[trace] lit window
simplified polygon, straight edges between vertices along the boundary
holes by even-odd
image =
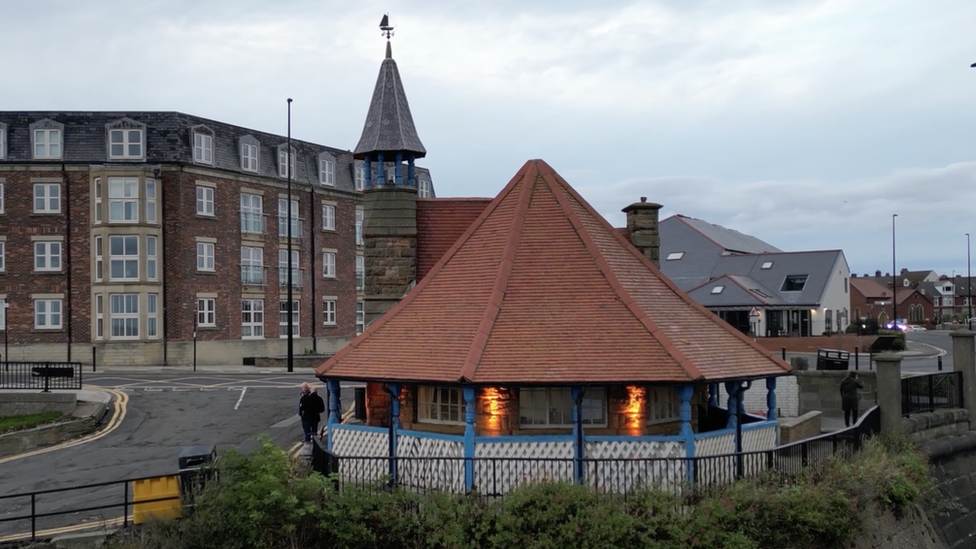
[[[197,242],[196,246],[197,250],[197,270],[213,272],[215,269],[215,244],[211,242]]]
[[[60,192],[60,184],[56,183],[50,184],[45,183],[43,184],[33,184],[34,198],[34,213],[58,213],[61,211]]]
[[[667,387],[652,387],[647,390],[646,404],[647,416],[647,423],[650,424],[677,421],[680,420],[679,413],[679,403],[676,389]]]
[[[668,254],[666,261],[668,261],[679,260],[683,258],[684,252],[673,252]]]
[[[114,129],[109,132],[110,143],[109,144],[109,159],[141,159],[143,155],[143,134],[142,130],[122,129]]]
[[[771,269],[773,265],[773,261],[766,261],[768,262],[764,262],[761,266],[761,269],[766,270]]]
[[[420,422],[431,423],[456,424],[464,424],[464,404],[460,388],[420,386],[418,396],[418,418]]]
[[[804,289],[808,276],[809,275],[790,275],[786,277],[780,291],[801,291]]]
[[[323,324],[332,326],[337,324],[336,319],[336,300],[323,300]]]
[[[263,265],[263,248],[257,247],[249,247],[245,246],[241,248],[241,270],[242,284],[246,286],[265,286],[265,273]]]
[[[138,280],[139,276],[139,269],[138,236],[132,235],[125,236],[110,236],[109,240],[110,280]]]
[[[215,316],[215,298],[199,298],[197,301],[197,327],[216,327]]]
[[[61,271],[61,242],[55,241],[42,241],[34,243],[34,270],[48,272],[57,271]]]
[[[62,329],[62,301],[59,299],[39,299],[34,301],[34,329]]]
[[[245,193],[241,195],[241,229],[242,233],[257,234],[264,234],[264,221],[262,209],[262,197],[259,195]]]
[[[364,256],[361,255],[357,255],[356,260],[356,269],[355,274],[356,288],[357,292],[362,292],[364,289],[365,265]]]
[[[713,294],[721,294],[724,290],[725,286],[723,285],[717,285],[712,288],[710,293]]]
[[[111,338],[116,339],[133,339],[139,337],[139,309],[138,305],[139,299],[139,294],[112,294],[110,297],[110,316]]]
[[[37,129],[33,131],[34,143],[34,159],[61,159],[61,129]]]
[[[193,137],[194,161],[200,163],[209,164],[213,164],[213,137],[209,135],[194,132]]]
[[[325,204],[322,207],[322,230],[335,231],[335,205]]]
[[[328,251],[323,253],[323,276],[326,278],[336,278],[336,251]]]
[[[283,287],[288,287],[289,261],[289,254],[287,250],[279,250],[279,285]],[[299,267],[299,253],[296,249],[291,252],[290,268],[292,280],[292,287],[298,287],[302,286],[301,273]]]
[[[284,338],[288,338],[288,300],[283,300],[279,302],[279,337]],[[292,301],[291,321],[292,334],[292,338],[299,337],[299,301]]]
[[[250,172],[258,172],[258,145],[247,143],[241,143],[241,166],[242,170]]]
[[[355,216],[355,241],[357,246],[364,245],[363,224],[364,226],[364,211],[362,207],[357,207]]]
[[[573,401],[570,388],[537,387],[539,388],[520,388],[519,393],[520,426],[527,427],[572,426]],[[581,404],[581,420],[583,425],[600,426],[606,425],[606,395],[604,389],[590,387],[585,390]]]
[[[357,301],[356,306],[356,333],[359,334],[363,333],[365,329],[365,320],[364,301]]]
[[[207,186],[196,186],[196,211],[197,215],[214,216],[214,188]]]
[[[264,301],[261,299],[246,299],[242,301],[242,338],[249,339],[264,338],[263,324],[264,320]]]
[[[126,177],[110,177],[108,181],[109,217],[109,223],[130,222],[138,222],[138,204],[139,200],[138,185],[138,178]]]
[[[335,165],[334,160],[320,159],[320,184],[328,186],[334,186],[335,182]]]

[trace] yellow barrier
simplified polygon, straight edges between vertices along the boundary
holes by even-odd
[[[163,476],[139,481],[133,481],[133,497],[134,505],[133,524],[141,524],[152,518],[178,518],[182,516],[182,504],[180,498],[178,476]],[[144,503],[140,501],[153,500],[172,496],[173,500],[155,501]]]

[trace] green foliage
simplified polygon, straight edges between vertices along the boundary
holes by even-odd
[[[419,494],[404,490],[386,490],[381,486],[336,488],[335,479],[321,477],[289,457],[265,438],[260,449],[246,456],[231,452],[221,456],[218,481],[207,484],[194,511],[181,521],[156,523],[110,541],[109,548],[194,549],[268,549],[310,547],[345,549],[515,549],[536,549],[628,547],[654,549],[692,549],[829,548],[849,545],[872,512],[879,510],[901,513],[929,489],[928,465],[905,438],[874,437],[857,456],[833,459],[789,482],[774,475],[736,483],[726,488],[696,494],[687,499],[668,493],[644,491],[620,499],[580,486],[558,483],[529,484],[498,500],[486,501],[476,495]]]
[[[879,335],[892,335],[896,336],[895,340],[892,345],[893,350],[898,351],[902,351],[906,349],[906,338],[905,333],[900,330],[894,330],[880,329],[878,332]]]
[[[0,417],[0,433],[32,428],[41,425],[54,422],[62,418],[62,413],[55,411],[48,411],[35,414],[14,416],[6,416]]]

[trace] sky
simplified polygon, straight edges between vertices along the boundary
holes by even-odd
[[[349,150],[357,144],[386,43],[377,26],[384,12],[395,27],[393,49],[419,133],[429,155],[419,163],[430,168],[438,197],[495,196],[528,159],[543,158],[615,227],[626,224],[621,208],[643,197],[663,205],[662,218],[679,213],[753,235],[787,251],[842,249],[853,273],[891,272],[893,241],[897,267],[964,276],[970,267],[968,233],[976,240],[976,68],[976,3],[971,0],[642,0],[338,1],[328,0],[91,0],[3,0],[4,53],[0,65],[0,110],[173,110],[282,135],[286,132],[286,98],[292,98],[292,136]]]

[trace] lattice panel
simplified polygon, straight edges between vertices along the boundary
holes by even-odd
[[[340,477],[342,481],[362,485],[373,483],[389,477],[389,461],[380,459],[356,459],[342,458],[342,456],[371,457],[389,457],[389,437],[387,432],[368,431],[344,428],[340,425],[335,425],[331,427],[333,439],[333,453],[340,457]]]
[[[587,461],[585,465],[585,480],[589,486],[607,492],[628,492],[641,488],[675,489],[687,480],[687,462],[676,458],[682,458],[686,456],[684,443],[675,441],[621,441],[592,441],[586,443],[586,459],[599,461]]]
[[[712,456],[717,455],[730,454],[735,451],[735,436],[733,432],[727,434],[712,436],[707,436],[695,439],[695,451],[694,455],[699,457],[704,456]]]
[[[514,442],[482,443],[476,444],[476,457],[481,458],[475,462],[474,488],[477,492],[490,495],[507,493],[522,485],[541,482],[573,482],[573,441],[546,441],[544,442]]]
[[[399,459],[398,481],[400,485],[426,490],[433,489],[458,493],[464,493],[464,442],[405,435],[398,435],[397,457],[409,458],[414,457],[423,459]]]
[[[776,423],[770,422],[769,426],[754,429],[743,432],[742,446],[744,452],[768,450],[775,447],[778,427]]]
[[[680,458],[686,456],[684,442],[670,441],[648,441],[617,440],[613,441],[586,441],[585,446],[585,459],[623,459],[646,458]]]

